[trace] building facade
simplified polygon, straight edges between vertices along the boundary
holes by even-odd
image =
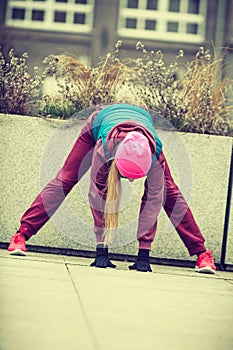
[[[114,49],[115,43],[120,39],[123,43],[122,48],[126,55],[133,56],[137,55],[136,43],[141,40],[148,50],[156,50],[161,49],[168,62],[173,59],[180,49],[184,49],[186,61],[192,58],[200,46],[213,49],[214,47],[224,52],[227,63],[227,75],[233,77],[233,53],[231,53],[233,46],[233,0],[1,0],[0,25],[0,44],[6,54],[12,47],[19,56],[24,52],[29,52],[29,65],[34,66],[41,65],[42,60],[50,54],[70,54],[80,58],[84,62],[95,65],[102,56]]]

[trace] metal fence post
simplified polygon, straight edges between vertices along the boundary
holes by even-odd
[[[225,270],[226,268],[225,260],[226,256],[227,245],[229,226],[230,213],[231,205],[232,190],[233,174],[233,147],[232,145],[231,159],[229,176],[228,187],[227,199],[226,204],[226,208],[225,217],[223,234],[222,243],[221,255],[220,262],[220,270]]]

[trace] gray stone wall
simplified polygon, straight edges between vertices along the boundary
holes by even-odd
[[[0,115],[1,151],[1,202],[0,206],[1,220],[0,242],[9,242],[10,237],[17,230],[21,216],[45,184],[56,175],[73,145],[84,122],[73,123],[57,120],[22,116]],[[170,165],[172,174],[187,200],[198,223],[206,239],[206,247],[213,250],[216,262],[220,261],[227,193],[232,143],[232,138],[228,137],[173,132],[158,130],[159,135],[164,145],[164,151]],[[71,192],[56,213],[40,231],[37,235],[31,238],[28,244],[42,246],[91,250],[95,250],[95,238],[93,232],[93,222],[87,198],[90,174],[86,174],[80,182]],[[137,254],[137,249],[136,235],[138,212],[143,189],[143,180],[138,180],[133,183],[123,180],[123,194],[119,228],[116,240],[111,248],[111,252],[126,254]],[[157,234],[153,246],[151,256],[162,258],[194,260],[189,255],[179,237],[167,218],[163,210],[159,217]],[[231,212],[229,236],[227,251],[227,263],[233,264],[233,216]]]

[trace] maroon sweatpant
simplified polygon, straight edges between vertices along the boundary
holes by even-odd
[[[87,171],[91,167],[93,150],[95,146],[95,141],[92,134],[91,126],[94,115],[88,119],[65,162],[63,166],[54,179],[49,182],[36,198],[28,209],[21,218],[21,225],[17,232],[26,229],[28,238],[37,233],[38,230],[46,223],[59,207],[67,195],[75,185]],[[170,173],[169,167],[165,159],[165,188],[166,194],[165,196],[164,209],[190,254],[193,255],[205,250],[204,239],[187,203],[173,179]],[[153,236],[156,236],[154,231]]]

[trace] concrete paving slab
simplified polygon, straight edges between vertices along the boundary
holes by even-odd
[[[210,276],[194,276],[194,272],[187,271],[186,276],[156,273],[146,274],[130,271],[102,270],[69,265],[70,272],[79,291],[89,322],[94,330],[100,349],[128,350],[157,349],[163,350],[174,349],[196,349],[198,343],[198,349],[229,349],[233,340],[232,332],[233,318],[233,287],[225,280],[219,280]]]
[[[69,275],[64,264],[51,261],[42,261],[30,259],[16,258],[3,258],[1,254],[0,285],[1,306],[0,311],[0,336],[1,350],[15,350],[19,349],[30,350],[46,350],[83,349],[94,350],[92,338],[82,311],[82,307],[72,286]]]
[[[197,350],[233,350],[233,273],[217,271],[216,276],[199,274],[192,269],[152,265],[153,273],[142,273],[128,270],[129,262],[116,261],[117,269],[99,269],[89,266],[93,259],[31,253],[24,257],[12,257],[4,250],[0,250],[0,279],[1,291],[0,326],[1,350],[31,349],[38,350],[68,349],[97,350],[155,350]]]

